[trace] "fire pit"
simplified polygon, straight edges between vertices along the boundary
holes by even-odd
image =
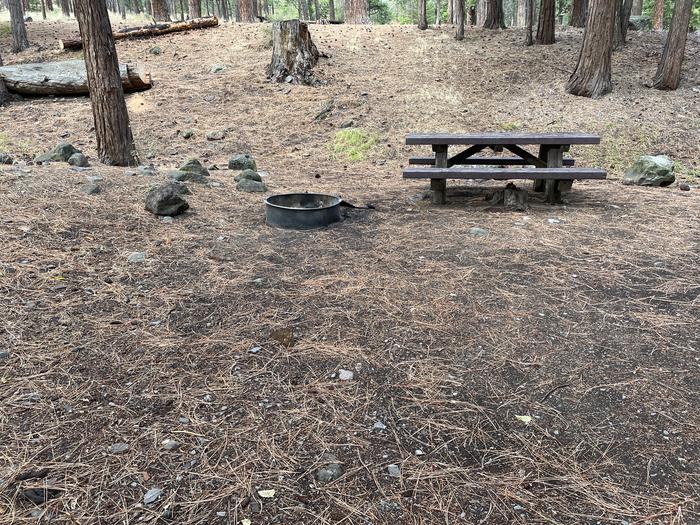
[[[269,225],[281,228],[294,229],[310,229],[324,227],[341,220],[340,207],[343,200],[336,196],[323,194],[309,193],[292,193],[269,196],[265,201],[266,205],[266,218]]]

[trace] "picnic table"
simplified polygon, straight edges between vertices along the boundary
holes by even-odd
[[[606,171],[599,169],[574,167],[574,160],[563,156],[574,145],[595,145],[600,143],[601,137],[595,134],[575,133],[525,133],[491,132],[487,133],[455,134],[440,133],[434,134],[409,134],[406,138],[406,145],[423,145],[432,146],[433,155],[429,157],[411,157],[408,164],[425,166],[418,168],[411,167],[403,169],[403,177],[411,179],[430,179],[434,204],[446,204],[446,179],[472,179],[495,180],[526,179],[534,181],[533,190],[545,193],[546,201],[552,203],[561,202],[561,192],[570,190],[574,179],[606,179]],[[505,149],[515,156],[486,156],[476,155],[487,149],[500,153]],[[448,148],[457,146],[461,151],[449,157]],[[538,146],[537,155],[529,151],[522,146]]]

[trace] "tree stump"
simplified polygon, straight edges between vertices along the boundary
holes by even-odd
[[[315,66],[319,58],[319,52],[312,40],[306,23],[295,20],[288,20],[274,23],[272,32],[273,48],[272,60],[267,70],[267,75],[272,81],[281,82],[308,84],[313,82],[311,69]]]

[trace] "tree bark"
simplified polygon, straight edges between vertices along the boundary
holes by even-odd
[[[42,96],[48,96],[85,95],[89,94],[88,79],[86,65],[82,59],[71,61],[31,63],[6,66],[0,67],[0,77],[11,92],[23,95]],[[143,67],[137,64],[119,64],[119,70],[122,87],[126,92],[148,90],[151,86],[151,76]]]
[[[656,0],[653,21],[653,29],[659,31],[663,30],[664,12],[664,0]]]
[[[293,82],[304,84],[313,84],[313,78],[311,69],[315,66],[319,58],[319,53],[311,38],[307,24],[298,20],[290,20],[273,23],[272,38],[273,45],[271,62],[267,69],[267,75],[272,81],[283,82]]]
[[[636,16],[640,16],[642,15],[643,5],[643,0],[633,0],[632,11],[631,15]]]
[[[20,0],[7,0],[7,4],[10,14],[11,21],[12,43],[11,50],[16,53],[27,49],[30,45],[28,40],[22,5]]]
[[[626,45],[626,40],[632,6],[632,0],[616,0],[615,29],[613,43],[613,49],[616,50]]]
[[[587,15],[587,0],[572,0],[570,26],[577,27],[585,27],[586,23]]]
[[[426,4],[426,0],[419,0],[418,10],[419,12],[418,30],[426,30],[428,25],[427,22]]]
[[[171,21],[168,5],[166,0],[151,0],[152,14],[155,21],[164,21],[168,22]]]
[[[468,25],[471,26],[476,26],[477,24],[477,11],[475,6],[470,6],[468,10]]]
[[[525,42],[526,46],[533,46],[533,22],[534,18],[535,8],[534,4],[535,0],[526,0],[527,3],[526,8],[526,38]]]
[[[217,17],[206,17],[183,22],[165,23],[127,28],[122,29],[114,33],[113,37],[115,40],[147,38],[178,32],[201,29],[218,26],[219,22]],[[62,50],[78,50],[83,48],[83,41],[78,37],[77,39],[71,39],[59,40],[59,48]]]
[[[199,18],[202,16],[201,4],[201,0],[189,0],[188,5],[188,15],[190,19],[194,19]]]
[[[541,0],[536,39],[538,44],[547,45],[555,43],[555,0]],[[615,0],[606,0],[610,2]]]
[[[487,29],[504,29],[505,27],[503,7],[503,0],[486,0],[486,12],[483,27]]]
[[[464,0],[454,0],[453,10],[455,19],[456,29],[455,39],[459,41],[464,39]]]
[[[60,4],[62,12],[63,17],[70,17],[71,15],[71,9],[70,0],[60,0]]]
[[[519,27],[525,27],[527,18],[526,12],[527,10],[527,0],[517,0],[516,21],[516,25]]]
[[[239,6],[239,22],[256,22],[257,20],[255,9],[255,5],[253,0],[239,0],[238,4]]]
[[[345,16],[345,22],[349,24],[370,24],[368,0],[345,0],[344,4]]]
[[[122,86],[117,55],[107,8],[105,2],[90,0],[75,0],[74,8],[85,50],[85,62],[96,135],[98,156],[104,164],[124,166],[136,164],[135,148]]]
[[[328,0],[328,7],[329,19],[330,21],[334,21],[336,20],[335,9],[334,0]]]
[[[436,29],[440,27],[441,25],[441,11],[440,0],[435,0],[435,27]]]
[[[676,0],[674,7],[670,28],[666,40],[663,53],[653,83],[653,88],[664,90],[676,90],[680,82],[681,69],[684,56],[685,47],[692,10],[692,0]]]
[[[454,10],[454,0],[447,0],[447,23],[449,24],[453,24],[455,23]]]
[[[579,57],[577,65],[566,86],[566,91],[574,95],[598,98],[612,91],[611,70],[612,42],[613,44],[615,2],[611,0],[590,0],[587,21]]]

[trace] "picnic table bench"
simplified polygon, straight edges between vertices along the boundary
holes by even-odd
[[[545,193],[546,201],[552,203],[561,202],[561,192],[570,190],[574,179],[606,179],[606,172],[602,169],[574,167],[574,159],[564,158],[564,152],[569,151],[571,145],[592,145],[600,143],[600,135],[577,133],[496,133],[456,134],[409,134],[406,138],[406,145],[432,145],[433,157],[411,157],[408,164],[425,166],[416,168],[409,167],[403,170],[403,177],[410,179],[430,179],[434,204],[446,204],[446,179],[472,179],[495,180],[525,179],[534,181],[533,190]],[[507,150],[515,156],[475,156],[487,148],[497,152]],[[449,157],[447,149],[451,146],[458,146],[463,150]],[[525,149],[528,144],[540,147],[537,155]],[[528,167],[515,167],[511,166],[532,166]]]

